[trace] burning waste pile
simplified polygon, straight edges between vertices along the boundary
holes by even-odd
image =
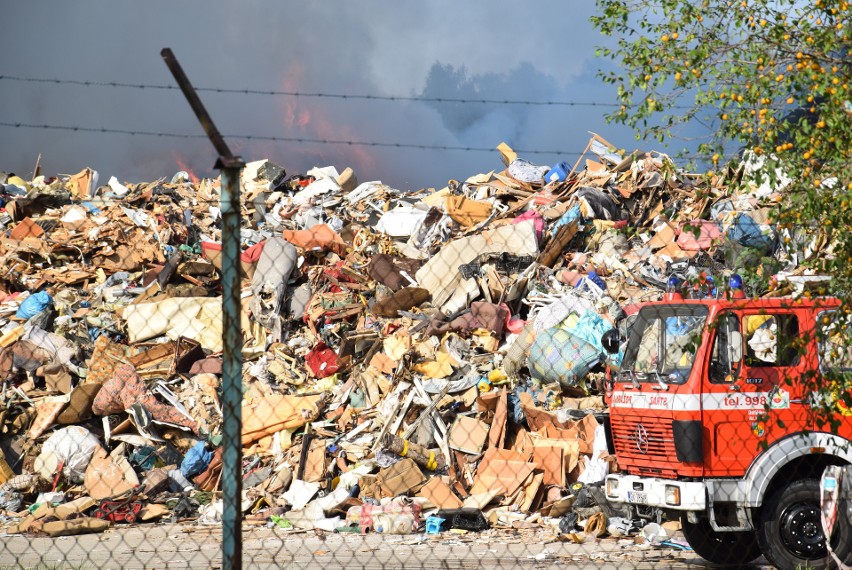
[[[771,279],[775,287],[795,287],[800,262],[822,246],[773,228],[768,213],[781,197],[774,189],[756,185],[737,195],[726,184],[742,171],[710,178],[686,173],[659,152],[620,154],[595,135],[578,165],[537,166],[500,144],[500,170],[409,194],[377,182],[359,182],[350,168],[319,167],[294,177],[268,159],[249,163],[242,173],[243,488],[245,520],[284,528],[399,533],[543,527],[581,538],[637,533],[638,527],[605,498],[599,485],[616,463],[606,443],[606,364],[602,335],[621,323],[631,304],[661,298],[673,273],[697,293],[722,286],[730,273],[761,265],[772,273],[746,275],[749,294],[763,294]],[[75,175],[24,180],[11,174],[0,177],[3,204],[0,279],[0,372],[2,379],[0,502],[5,532],[57,535],[101,531],[113,525],[174,521],[221,522],[221,239],[218,180],[191,181],[185,172],[150,183],[98,185],[98,173],[88,168]]]

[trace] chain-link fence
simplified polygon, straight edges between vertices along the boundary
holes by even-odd
[[[586,168],[535,166],[501,145],[504,168],[441,189],[406,193],[328,166],[293,176],[267,159],[242,164],[221,147],[221,179],[194,180],[188,172],[148,184],[99,183],[96,171],[31,180],[5,177],[0,369],[3,380],[0,491],[3,532],[0,566],[32,568],[273,567],[415,567],[618,566],[771,564],[783,568],[819,568],[849,559],[852,540],[844,467],[850,462],[847,313],[839,301],[818,295],[819,277],[769,279],[772,265],[820,254],[801,234],[783,239],[749,200],[731,200],[727,188],[657,183],[674,165],[659,156],[620,156],[595,136]]]

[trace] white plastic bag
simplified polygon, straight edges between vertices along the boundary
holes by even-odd
[[[45,480],[50,480],[54,477],[61,466],[63,475],[73,483],[83,483],[86,468],[89,464],[94,451],[101,446],[98,438],[81,426],[70,426],[54,432],[43,444],[41,453],[35,460],[34,467],[37,473]]]
[[[593,484],[604,480],[609,472],[609,463],[602,457],[607,454],[606,435],[604,426],[600,425],[595,428],[595,433],[592,456],[585,469],[578,477],[578,481],[587,484]]]

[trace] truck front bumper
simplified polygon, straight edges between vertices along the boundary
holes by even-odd
[[[606,496],[609,501],[633,505],[687,511],[704,511],[707,505],[707,490],[704,482],[686,482],[680,481],[619,474],[606,476],[605,488]]]

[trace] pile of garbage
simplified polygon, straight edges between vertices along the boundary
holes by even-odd
[[[629,305],[662,297],[673,274],[698,295],[723,286],[730,273],[743,272],[752,295],[773,287],[795,287],[801,261],[827,245],[773,226],[770,213],[782,198],[782,188],[754,185],[735,193],[733,183],[749,175],[749,165],[714,176],[689,174],[660,152],[621,153],[595,135],[577,164],[535,165],[500,144],[501,168],[435,189],[406,192],[328,166],[294,176],[267,159],[248,163],[241,175],[243,384],[242,431],[245,520],[279,527],[402,533],[540,525],[599,536],[640,530],[605,501],[599,485],[615,463],[606,442],[604,333],[619,325]],[[0,508],[7,533],[71,534],[148,521],[221,522],[222,414],[221,224],[219,179],[194,180],[187,171],[149,183],[123,184],[113,177],[100,186],[98,172],[88,168],[77,174],[24,179],[0,175],[0,377]]]

